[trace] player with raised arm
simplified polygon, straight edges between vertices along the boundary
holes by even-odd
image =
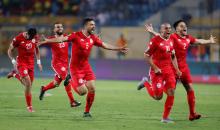
[[[54,80],[49,83],[49,84],[45,86],[41,86],[41,88],[39,98],[41,100],[43,100],[44,95],[46,91],[54,88],[58,87],[63,80],[65,80],[66,77],[68,73],[68,42],[63,42],[59,44],[49,43],[47,43],[51,48],[52,55],[52,59],[51,66],[55,73]],[[80,105],[81,103],[76,101],[73,96],[71,89],[72,89],[70,84],[68,84],[64,86],[69,99],[71,108],[72,107],[76,107]],[[54,24],[54,28],[53,30],[55,35],[53,36],[48,37],[49,39],[51,38],[67,36],[66,34],[63,34],[63,24],[59,22],[57,22]]]
[[[72,51],[70,63],[70,72],[72,81],[71,83],[74,90],[80,95],[84,95],[87,93],[86,103],[85,110],[83,116],[86,117],[91,117],[90,110],[91,107],[93,103],[95,95],[95,80],[96,78],[94,73],[89,63],[89,57],[91,50],[94,45],[105,49],[119,51],[126,52],[128,48],[124,47],[116,47],[109,44],[107,44],[103,42],[94,34],[95,30],[95,23],[94,19],[90,18],[85,18],[83,21],[83,28],[82,30],[78,32],[74,32],[71,34],[67,36],[54,38],[52,39],[46,39],[42,42],[59,42],[58,44],[60,44],[60,42],[66,42],[67,41],[72,42]],[[87,92],[88,89],[88,94]]]
[[[167,23],[165,23],[161,25],[160,30],[160,35],[155,36],[151,39],[147,49],[145,52],[145,57],[151,68],[150,69],[149,73],[152,83],[151,85],[148,81],[142,82],[144,83],[138,86],[138,90],[139,90],[145,87],[150,96],[156,100],[158,100],[162,99],[163,93],[164,91],[167,95],[167,98],[165,103],[164,108],[163,116],[161,122],[166,123],[170,123],[174,122],[169,118],[169,115],[173,105],[174,100],[175,82],[176,84],[175,77],[175,73],[177,73],[177,75],[181,76],[182,72],[178,69],[177,60],[176,62],[175,52],[173,48],[173,41],[168,37],[170,37],[171,29],[171,25]],[[175,71],[174,73],[173,67],[174,65]]]
[[[177,60],[179,68],[182,73],[182,76],[180,77],[175,77],[181,81],[187,93],[187,99],[189,107],[189,120],[191,121],[202,118],[201,117],[201,115],[195,112],[195,96],[194,91],[192,85],[192,81],[190,73],[190,70],[186,61],[188,47],[192,44],[201,44],[216,43],[216,38],[211,35],[209,39],[199,39],[195,38],[187,33],[187,27],[186,22],[182,20],[179,20],[174,23],[174,25],[175,33],[171,34],[170,39],[172,39],[174,43],[174,49],[176,53]],[[150,24],[148,25],[144,25],[146,26],[146,30],[154,35],[158,35],[158,33],[154,31],[152,25]],[[143,78],[143,82],[147,78]]]
[[[25,32],[21,33],[15,37],[9,47],[8,51],[8,55],[11,60],[15,70],[18,70],[16,71],[12,71],[12,72],[8,74],[8,78],[15,77],[25,86],[25,97],[27,106],[27,110],[30,112],[34,112],[33,108],[32,107],[32,96],[31,91],[32,85],[34,78],[34,55],[36,55],[38,67],[39,67],[40,71],[42,71],[42,67],[40,59],[39,49],[37,46],[37,44],[38,40],[36,36],[37,32],[35,28],[30,28]],[[18,54],[17,58],[13,57],[12,53],[14,49],[17,49],[18,53]]]

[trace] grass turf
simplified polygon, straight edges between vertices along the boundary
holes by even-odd
[[[149,97],[145,90],[137,91],[136,88],[137,81],[108,81],[100,80],[96,82],[96,94],[95,101],[91,110],[93,118],[89,119],[82,118],[85,104],[85,97],[81,97],[75,94],[76,99],[82,102],[81,106],[77,108],[71,108],[64,89],[63,85],[48,92],[52,94],[52,96],[45,97],[43,101],[39,101],[38,97],[40,88],[41,85],[45,85],[53,79],[35,79],[33,86],[33,106],[36,111],[35,113],[29,113],[26,111],[25,102],[23,94],[23,87],[16,79],[10,79],[0,78],[0,129],[3,130],[64,130],[72,129],[79,130],[146,130],[172,130],[176,129],[199,130],[220,130],[220,86],[218,85],[195,84],[194,87],[196,93],[197,103],[197,111],[204,116],[199,120],[193,121],[188,121],[188,105],[186,99],[186,95],[185,91],[181,85],[178,85],[176,90],[174,107],[171,113],[171,117],[176,122],[173,124],[164,124],[160,122],[163,109],[163,105],[165,100],[165,95],[162,101],[156,101]]]

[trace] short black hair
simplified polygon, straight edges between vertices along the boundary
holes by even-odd
[[[30,28],[27,30],[28,36],[29,34],[29,39],[35,38],[34,37],[37,33],[37,32],[36,28]]]
[[[82,24],[83,26],[87,24],[88,22],[93,21],[94,21],[94,19],[89,17],[85,18],[84,18],[82,22]]]
[[[177,27],[179,23],[183,22],[187,25],[186,21],[185,21],[181,19],[179,20],[175,22],[174,22],[173,26],[176,31],[176,27]]]

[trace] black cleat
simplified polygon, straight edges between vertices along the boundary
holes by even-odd
[[[88,112],[84,112],[83,117],[90,117],[91,118],[92,117],[90,113]]]
[[[144,88],[144,83],[149,80],[148,79],[147,77],[143,77],[141,81],[138,83],[137,90],[142,90],[140,89]]]
[[[39,96],[39,100],[43,100],[43,99],[45,92],[44,90],[43,92],[43,87],[45,86],[41,86],[40,95]]]
[[[81,105],[81,103],[75,100],[69,105],[72,107],[77,107]]]
[[[66,77],[66,79],[64,81],[64,86],[67,86],[69,83],[69,79],[70,81],[71,77],[69,73]]]

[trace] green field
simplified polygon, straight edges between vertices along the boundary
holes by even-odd
[[[28,113],[26,110],[22,87],[17,80],[13,79],[8,80],[4,78],[0,78],[0,130],[79,130],[175,130],[220,130],[220,85],[204,85],[198,84],[194,86],[197,98],[197,110],[204,116],[200,120],[194,121],[188,121],[188,106],[186,100],[186,93],[182,86],[178,85],[176,92],[175,101],[171,117],[176,122],[173,124],[164,124],[160,122],[165,97],[162,101],[155,101],[148,96],[145,90],[137,91],[136,88],[137,81],[97,81],[96,86],[96,97],[95,102],[91,111],[93,118],[89,119],[84,119],[82,115],[85,103],[85,97],[75,96],[76,99],[82,102],[81,106],[77,108],[70,108],[68,100],[65,92],[63,86],[50,91],[49,92],[53,96],[45,97],[43,101],[39,101],[38,97],[40,86],[48,83],[51,79],[35,79],[33,86],[33,105],[35,109],[36,113]]]

